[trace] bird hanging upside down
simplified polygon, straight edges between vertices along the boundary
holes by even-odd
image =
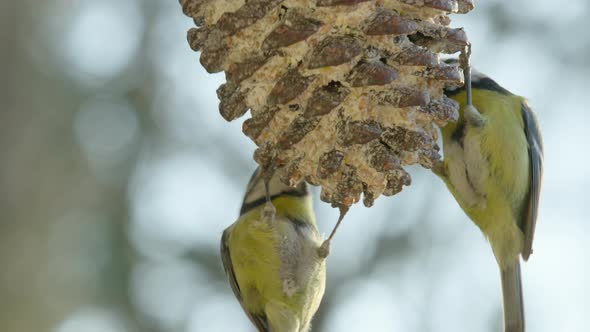
[[[524,98],[511,93],[483,74],[474,71],[471,87],[473,105],[468,105],[465,87],[444,92],[460,103],[460,114],[458,122],[449,124],[442,129],[444,160],[432,169],[445,183],[463,210],[482,231],[490,243],[500,269],[503,294],[505,332],[521,332],[525,330],[525,324],[520,265],[520,256],[526,261],[532,253],[532,245],[539,204],[543,166],[543,149],[541,136],[536,117]]]
[[[322,250],[322,238],[317,229],[311,194],[308,190],[307,184],[303,181],[295,187],[286,186],[279,179],[279,173],[275,173],[271,178],[266,178],[258,168],[251,178],[241,209],[239,219],[224,231],[221,241],[221,253],[223,265],[231,287],[236,297],[247,315],[259,332],[309,332],[311,320],[319,307],[325,289],[325,260],[327,253]]]

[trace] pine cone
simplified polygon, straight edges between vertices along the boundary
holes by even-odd
[[[303,179],[312,184],[322,186],[321,199],[335,206],[349,206],[358,201],[363,192],[365,205],[370,206],[379,195],[394,195],[410,182],[410,176],[402,167],[417,163],[429,168],[439,159],[436,127],[458,119],[458,104],[442,95],[445,87],[462,86],[463,78],[458,68],[441,62],[438,53],[454,53],[463,50],[469,42],[463,29],[449,28],[449,13],[466,13],[474,7],[471,0],[180,0],[185,14],[193,18],[197,27],[188,31],[188,40],[192,49],[201,52],[200,61],[209,73],[225,71],[227,82],[218,89],[221,115],[228,121],[241,117],[250,109],[252,117],[244,122],[243,132],[258,145],[254,158],[265,169],[286,168],[284,182],[294,184]]]

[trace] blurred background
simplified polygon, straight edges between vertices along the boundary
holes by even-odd
[[[228,124],[218,115],[215,90],[224,80],[223,74],[208,75],[184,38],[193,21],[183,16],[178,1],[152,0],[0,0],[1,75],[0,80],[0,332],[148,332],[253,331],[226,282],[217,251],[222,230],[236,219],[243,191],[255,164],[251,159],[255,147],[241,132],[241,119]],[[476,1],[478,8],[466,16],[454,15],[454,26],[465,26],[474,45],[473,63],[509,90],[528,97],[539,118],[545,139],[545,178],[533,256],[522,268],[529,331],[590,331],[590,224],[587,217],[590,156],[582,145],[590,139],[589,116],[586,112],[590,70],[590,3],[585,0],[573,0],[557,8],[554,1]],[[413,185],[394,198],[380,198],[370,210],[358,205],[351,210],[334,242],[328,264],[328,288],[321,308],[314,322],[314,331],[483,331],[498,332],[502,330],[499,274],[490,248],[477,228],[470,223],[441,182],[423,168],[412,168]],[[315,204],[321,230],[327,233],[336,221],[337,211],[317,200]]]

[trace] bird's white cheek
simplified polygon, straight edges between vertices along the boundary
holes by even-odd
[[[311,280],[318,272],[322,268],[320,260],[316,258],[319,239],[319,234],[313,227],[309,225],[305,227],[298,226],[289,221],[280,220],[285,228],[284,236],[280,244],[280,252],[281,264],[280,275],[282,282],[282,290],[289,298],[308,287]]]
[[[457,194],[464,203],[471,207],[482,204],[482,197],[475,189],[472,184],[468,175],[468,171],[473,172],[476,168],[471,156],[467,156],[465,152],[458,143],[454,142],[449,144],[445,152],[445,159],[446,161],[449,180]]]
[[[465,138],[464,147],[464,152],[468,181],[476,193],[484,199],[487,195],[486,181],[489,177],[489,167],[487,159],[482,152],[479,137],[469,136]]]

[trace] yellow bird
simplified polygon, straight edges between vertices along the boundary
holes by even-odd
[[[468,105],[466,88],[445,91],[446,95],[460,103],[460,116],[458,122],[449,124],[442,129],[444,161],[434,167],[434,172],[441,177],[463,210],[482,231],[489,241],[500,269],[503,294],[505,332],[521,332],[525,330],[524,310],[519,255],[526,261],[532,253],[532,245],[539,204],[543,166],[543,149],[541,136],[536,117],[524,98],[511,93],[483,74],[474,70],[472,84],[472,105]]]
[[[249,182],[238,220],[224,231],[221,240],[221,254],[223,265],[231,287],[246,314],[259,332],[309,332],[311,320],[319,307],[325,288],[325,254],[320,250],[322,239],[317,228],[312,203],[312,198],[305,182],[301,182],[295,187],[286,186],[279,179],[280,174],[276,172],[266,185],[261,170],[257,169]]]

